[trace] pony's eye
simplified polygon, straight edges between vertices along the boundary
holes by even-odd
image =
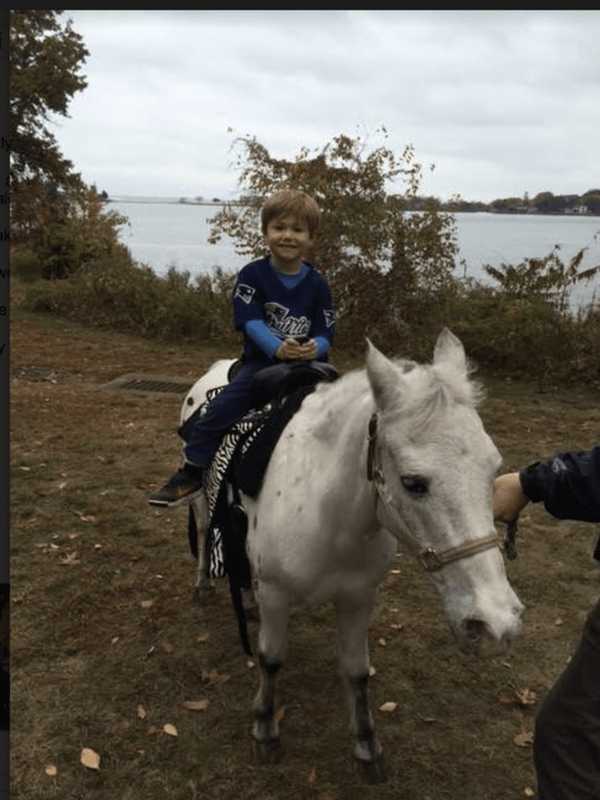
[[[401,482],[405,489],[413,494],[422,495],[427,493],[428,489],[428,483],[426,479],[418,475],[416,476],[401,476]]]

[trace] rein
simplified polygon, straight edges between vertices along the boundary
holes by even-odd
[[[438,551],[431,547],[424,548],[418,554],[418,559],[426,571],[430,572],[437,571],[454,562],[494,547],[499,547],[499,539],[495,534],[490,536],[465,542],[462,544],[442,551]],[[382,469],[376,464],[376,451],[378,418],[375,412],[369,420],[368,433],[367,476],[368,481],[373,483],[375,495],[375,504],[379,499],[387,512],[397,516],[391,497],[387,489],[384,475]]]

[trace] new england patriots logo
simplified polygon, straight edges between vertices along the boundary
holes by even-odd
[[[250,304],[254,296],[256,289],[246,284],[238,283],[235,291],[234,298],[238,298],[242,300],[245,304]]]
[[[335,322],[335,311],[331,309],[324,309],[323,312],[327,328],[331,327]]]

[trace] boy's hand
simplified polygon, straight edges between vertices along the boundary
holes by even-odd
[[[275,357],[283,361],[288,360],[296,360],[301,358],[301,347],[295,339],[291,338],[287,338],[279,347],[275,354]]]
[[[299,350],[301,354],[300,358],[304,360],[312,360],[316,358],[317,350],[317,344],[314,339],[310,339],[305,343],[299,346]]]
[[[275,354],[276,358],[283,360],[311,360],[315,358],[317,351],[317,343],[312,339],[304,344],[299,344],[295,339],[290,337],[284,341]]]
[[[523,492],[518,472],[513,472],[502,475],[496,478],[494,482],[493,507],[494,519],[503,522],[508,523],[517,519],[520,513],[529,501],[528,497]]]

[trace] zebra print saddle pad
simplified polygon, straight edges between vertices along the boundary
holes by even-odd
[[[228,571],[226,563],[225,539],[234,533],[229,530],[230,522],[229,510],[237,493],[234,489],[234,477],[232,469],[232,460],[238,449],[241,458],[261,431],[265,421],[272,413],[273,407],[269,404],[258,410],[253,410],[236,423],[224,436],[209,468],[205,488],[207,500],[209,521],[206,540],[208,577],[215,578],[225,576]],[[221,386],[209,391],[205,402],[199,411],[201,415],[210,402],[225,387]]]
[[[249,413],[234,425],[224,436],[208,471],[206,486],[209,520],[206,541],[206,560],[208,576],[213,578],[222,577],[234,571],[245,588],[250,588],[250,573],[245,552],[245,531],[239,531],[239,515],[232,514],[232,510],[239,502],[239,491],[253,497],[259,493],[270,456],[286,425],[299,408],[305,396],[315,390],[315,385],[301,387],[292,393]],[[199,411],[201,415],[208,404],[224,387],[219,387],[208,392],[205,404]]]

